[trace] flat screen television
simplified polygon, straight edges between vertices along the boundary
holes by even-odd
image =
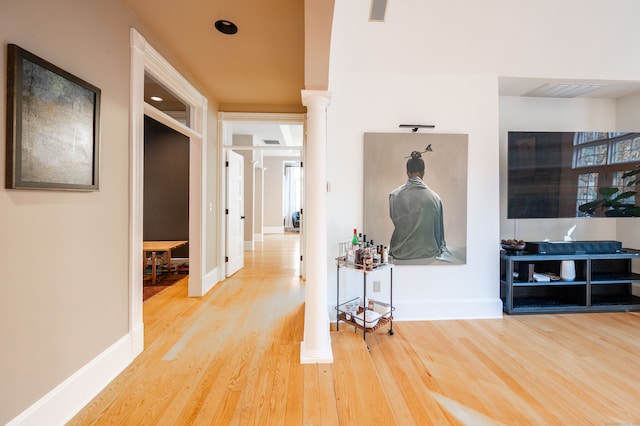
[[[564,218],[587,217],[611,215],[602,209],[590,212],[581,211],[580,206],[598,199],[600,188],[619,188],[618,194],[636,190],[635,185],[628,187],[627,182],[636,180],[638,176],[624,177],[625,172],[636,170],[640,167],[640,133],[626,132],[555,132],[533,131],[508,131],[508,186],[507,217],[511,219],[526,218]],[[631,195],[621,201],[633,205],[638,203],[640,195]]]

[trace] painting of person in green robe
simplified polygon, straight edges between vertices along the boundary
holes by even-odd
[[[389,200],[390,216],[394,225],[394,230],[390,242],[389,253],[396,260],[407,260],[438,257],[447,251],[444,233],[443,208],[442,201],[439,195],[429,187],[423,180],[425,173],[425,164],[420,151],[413,151],[406,164],[407,182],[390,193]],[[430,151],[430,144],[425,151]]]
[[[363,231],[368,239],[387,247],[391,262],[397,265],[462,265],[466,263],[467,209],[468,151],[468,134],[420,134],[411,132],[407,134],[393,133],[364,133],[364,220]]]

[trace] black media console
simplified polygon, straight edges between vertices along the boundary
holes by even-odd
[[[518,252],[500,252],[500,295],[503,302],[503,311],[510,314],[527,313],[611,312],[616,311],[640,311],[640,274],[632,272],[632,259],[640,259],[640,250],[623,248],[619,252],[607,253],[553,254],[537,254],[526,251]],[[575,279],[568,281],[560,279],[561,261],[573,261],[575,265]]]

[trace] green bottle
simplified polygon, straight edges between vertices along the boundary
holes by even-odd
[[[352,246],[354,246],[354,247],[359,245],[359,241],[357,231],[358,230],[354,228],[354,231],[352,241]]]

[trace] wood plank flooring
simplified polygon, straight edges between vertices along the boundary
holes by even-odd
[[[300,365],[300,343],[303,338],[304,285],[298,277],[298,234],[265,235],[265,241],[256,244],[256,250],[246,252],[245,268],[220,284],[203,298],[188,298],[186,282],[175,285],[144,303],[145,351],[68,424],[72,425],[461,425],[640,425],[640,313],[506,316],[502,319],[463,321],[394,322],[395,335],[389,336],[384,328],[367,336],[368,352],[361,335],[347,325],[331,333],[334,364]]]

